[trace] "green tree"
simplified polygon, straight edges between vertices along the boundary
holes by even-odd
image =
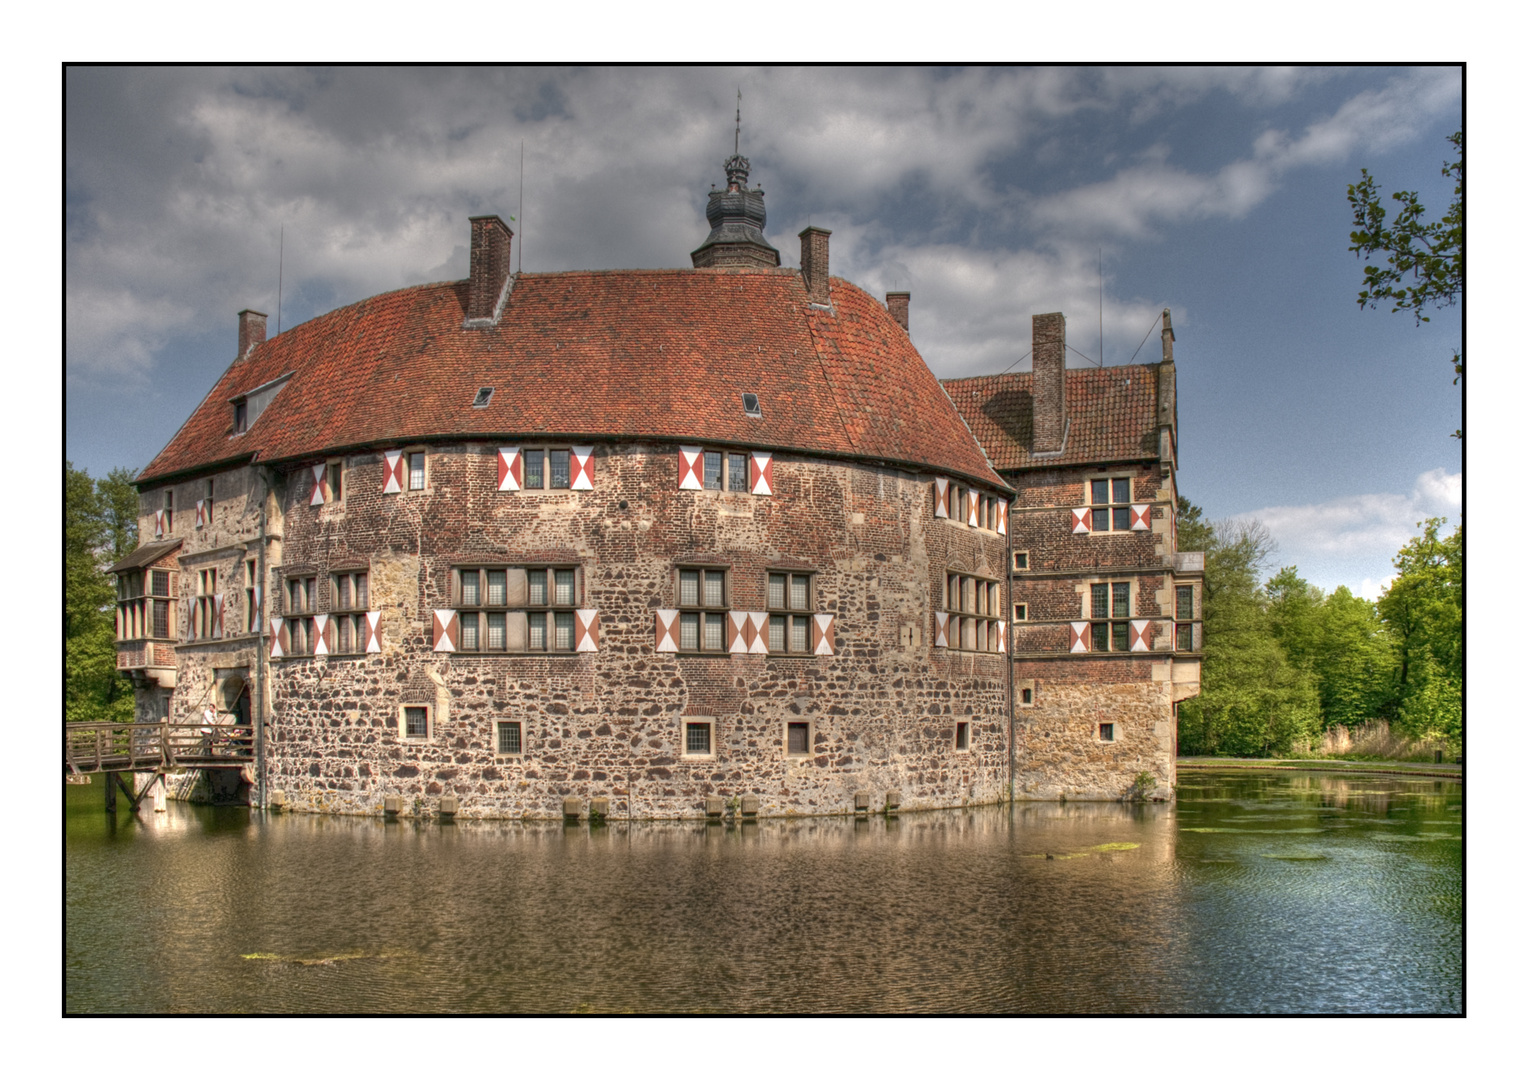
[[[65,719],[70,722],[100,720],[130,721],[134,709],[131,686],[116,669],[115,624],[115,592],[104,568],[136,544],[136,493],[129,514],[121,488],[131,491],[128,472],[119,468],[98,484],[84,471],[66,461],[65,488]]]
[[[1394,639],[1397,655],[1397,692],[1400,699],[1399,719],[1403,730],[1412,735],[1447,734],[1452,740],[1462,737],[1463,652],[1462,648],[1463,540],[1461,523],[1447,537],[1439,537],[1445,519],[1433,518],[1417,523],[1423,533],[1406,544],[1392,561],[1398,573],[1378,602],[1379,613]],[[1434,709],[1442,709],[1436,716],[1429,714]]]
[[[1257,522],[1219,522],[1201,537],[1206,555],[1204,585],[1204,643],[1200,695],[1179,705],[1179,745],[1182,753],[1254,756],[1287,753],[1295,744],[1307,741],[1319,731],[1319,701],[1311,675],[1291,664],[1275,634],[1267,595],[1257,584],[1273,549],[1267,530]],[[1180,515],[1179,542],[1183,548],[1184,524]]]
[[[1447,212],[1436,221],[1424,221],[1426,212],[1415,191],[1398,191],[1389,197],[1399,205],[1393,222],[1387,223],[1387,212],[1380,199],[1377,181],[1363,168],[1360,182],[1348,186],[1348,198],[1354,213],[1350,250],[1365,261],[1378,253],[1385,255],[1383,265],[1365,265],[1364,287],[1358,298],[1359,307],[1377,308],[1382,302],[1392,302],[1391,312],[1412,311],[1418,323],[1430,321],[1424,310],[1452,306],[1463,297],[1463,135],[1461,129],[1447,139],[1454,148],[1453,160],[1445,162],[1441,175],[1454,181],[1453,199]],[[1454,349],[1455,385],[1463,376],[1463,349]],[[1462,439],[1462,430],[1456,430],[1455,436]]]

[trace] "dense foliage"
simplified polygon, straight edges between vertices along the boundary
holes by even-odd
[[[1448,138],[1454,150],[1453,160],[1445,162],[1441,175],[1454,181],[1453,199],[1446,214],[1432,223],[1424,220],[1425,211],[1415,191],[1394,192],[1390,198],[1399,205],[1394,220],[1387,223],[1376,180],[1363,168],[1360,183],[1348,185],[1348,198],[1354,214],[1350,248],[1361,259],[1371,258],[1377,252],[1385,256],[1382,265],[1365,265],[1364,288],[1357,299],[1361,307],[1376,307],[1382,302],[1392,302],[1391,312],[1412,311],[1418,323],[1430,321],[1422,310],[1452,306],[1463,297],[1463,135],[1461,129]],[[1462,349],[1455,349],[1453,360],[1456,385],[1464,372]]]
[[[1179,499],[1179,548],[1206,552],[1204,612],[1205,642],[1200,696],[1179,707],[1179,749],[1182,754],[1277,755],[1298,752],[1338,725],[1350,729],[1380,719],[1410,738],[1443,740],[1456,749],[1462,745],[1462,526],[1440,538],[1441,518],[1420,523],[1422,534],[1406,544],[1393,560],[1398,574],[1377,603],[1353,595],[1345,586],[1327,594],[1300,578],[1297,567],[1284,567],[1259,585],[1272,552],[1266,531],[1255,523],[1204,523],[1199,508]]]
[[[67,462],[65,480],[65,585],[64,608],[65,654],[65,721],[130,721],[133,715],[132,685],[116,670],[114,636],[115,594],[111,578],[104,573],[105,568],[137,547],[137,494],[131,485],[132,473],[119,467],[97,481]]]

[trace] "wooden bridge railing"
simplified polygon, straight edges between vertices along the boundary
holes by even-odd
[[[211,725],[158,723],[72,723],[65,725],[65,773],[74,775],[95,772],[155,771],[202,767],[236,767],[254,761],[253,733],[248,729],[219,724]]]

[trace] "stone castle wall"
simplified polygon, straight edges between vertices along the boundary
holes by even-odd
[[[320,611],[327,610],[330,568],[368,566],[372,608],[382,611],[380,655],[274,660],[268,782],[296,809],[376,813],[387,794],[428,810],[443,795],[456,795],[463,815],[559,817],[565,796],[609,798],[612,816],[702,816],[706,796],[759,796],[761,814],[846,812],[864,790],[878,809],[893,790],[907,809],[997,801],[1007,793],[1006,657],[931,648],[932,620],[950,569],[1001,579],[1007,538],[933,517],[932,481],[888,468],[775,456],[773,496],[677,489],[677,452],[670,446],[624,444],[597,449],[593,491],[500,492],[494,446],[462,445],[431,448],[426,491],[384,494],[381,455],[348,458],[342,501],[311,507],[303,471],[288,474],[280,560],[318,579]],[[454,564],[572,562],[583,570],[583,606],[599,610],[599,651],[559,655],[480,655],[433,652],[430,613],[451,607]],[[768,571],[785,568],[814,573],[815,611],[834,615],[834,656],[689,655],[655,652],[654,611],[676,607],[676,566],[727,566],[733,610],[763,611]],[[681,753],[684,717],[714,719],[714,755],[695,759]],[[433,710],[428,741],[401,735],[400,708],[413,703]],[[520,720],[525,752],[516,758],[495,754],[495,722]],[[789,721],[810,722],[811,754],[788,757],[784,732]],[[955,748],[955,723],[970,723],[970,750]]]

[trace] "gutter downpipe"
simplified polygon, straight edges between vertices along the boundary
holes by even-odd
[[[263,467],[258,474],[265,490],[262,494],[259,521],[259,548],[257,556],[257,574],[261,590],[256,656],[258,705],[256,709],[256,757],[257,803],[263,811],[267,806],[267,783],[265,759],[265,737],[268,700],[266,665],[267,647],[266,637],[268,622],[266,617],[269,601],[267,574],[267,503],[271,490],[268,473]]]
[[[1016,752],[1015,741],[1016,723],[1014,693],[1014,649],[1012,611],[1014,521],[1010,513],[1007,531],[1007,553],[1004,573],[1005,585],[1004,593],[1006,604],[1001,616],[1006,622],[1005,638],[1008,642],[1006,671],[1007,675],[1005,690],[1008,716],[1008,801],[1011,812],[1014,802],[1014,790],[1016,766]]]

